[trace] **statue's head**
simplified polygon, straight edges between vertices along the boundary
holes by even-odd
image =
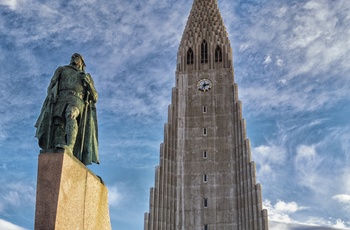
[[[84,58],[82,57],[83,56],[77,53],[74,53],[71,58],[71,60],[70,64],[75,65],[81,67],[81,68],[84,72],[85,69],[85,65],[86,67],[84,60]]]

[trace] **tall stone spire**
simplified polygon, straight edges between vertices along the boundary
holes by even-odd
[[[242,105],[238,98],[238,88],[234,81],[231,47],[223,21],[218,8],[217,0],[194,0],[192,8],[178,51],[176,78],[176,85],[172,91],[172,101],[168,109],[168,121],[165,125],[164,132],[164,141],[160,147],[160,163],[156,169],[155,184],[150,193],[150,207],[149,212],[145,214],[145,230],[217,230],[222,229],[243,230],[268,230],[267,211],[262,209],[261,185],[256,183],[255,172],[255,165],[251,158],[250,143],[246,136],[246,129],[245,122],[242,116]]]

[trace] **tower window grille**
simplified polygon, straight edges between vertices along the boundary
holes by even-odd
[[[219,45],[218,45],[215,50],[215,62],[222,62],[222,51]]]
[[[202,44],[201,45],[201,63],[208,63],[208,45],[206,41],[207,40],[203,40]]]
[[[187,64],[189,65],[194,63],[194,54],[192,49],[190,47],[187,52]]]

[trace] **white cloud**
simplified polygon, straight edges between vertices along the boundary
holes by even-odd
[[[331,198],[335,200],[338,202],[343,205],[344,209],[348,211],[350,211],[350,195],[346,194],[338,194],[340,195],[336,195]]]
[[[270,64],[272,61],[272,59],[270,55],[267,55],[263,63],[266,64]]]
[[[276,65],[279,67],[282,67],[284,65],[284,61],[282,59],[278,58],[276,61]]]
[[[291,202],[287,203],[283,201],[279,201],[275,204],[274,208],[279,212],[290,213],[294,213],[301,210],[306,209],[298,206],[296,202]]]
[[[269,219],[269,230],[286,230],[293,229],[291,228],[285,223],[281,222],[271,221]]]
[[[287,152],[285,148],[279,146],[273,145],[270,146],[264,145],[263,145],[253,148],[252,147],[253,159],[257,164],[259,169],[257,173],[261,175],[257,176],[262,178],[267,175],[272,176],[274,175],[273,166],[277,165],[281,165],[284,164],[285,160],[286,160]]]
[[[32,184],[24,184],[27,182],[14,182],[5,185],[4,184],[3,189],[0,190],[0,197],[2,201],[2,205],[0,205],[0,213],[5,211],[9,208],[21,208],[29,206],[27,205],[34,206],[36,193],[35,186]]]
[[[264,60],[261,64],[265,69],[259,76],[270,80],[263,83],[259,81],[247,81],[240,85],[240,95],[250,113],[265,114],[271,112],[271,108],[278,108],[281,114],[304,111],[312,111],[331,106],[336,102],[349,97],[348,73],[350,68],[350,63],[345,61],[350,58],[350,44],[348,40],[350,36],[350,26],[345,18],[349,17],[350,7],[347,0],[332,1],[326,0],[309,0],[293,4],[293,6],[289,6],[287,11],[284,3],[274,3],[268,4],[269,7],[251,7],[255,17],[244,18],[250,23],[243,24],[245,33],[237,36],[248,48],[237,50],[242,57],[245,52],[249,58],[253,50],[259,50],[266,55],[258,57]],[[259,70],[250,60],[244,60],[236,70],[241,71],[237,75],[237,79],[256,75]],[[282,78],[294,84],[288,84],[288,88],[275,83]],[[264,66],[271,61],[277,66]],[[269,20],[258,20],[265,17]]]
[[[113,186],[108,188],[108,195],[109,205],[112,206],[118,206],[118,205],[122,199],[123,197],[123,196],[119,191],[117,186]]]
[[[286,76],[281,80],[271,81],[263,85],[251,83],[248,85],[241,85],[239,93],[241,99],[244,103],[244,108],[247,109],[248,113],[252,115],[257,115],[261,114],[268,115],[273,115],[277,113],[282,114],[289,114],[303,112],[314,111],[323,107],[332,100],[333,103],[338,98],[343,98],[347,93],[341,88],[338,90],[323,91],[323,89],[317,89],[318,91],[317,96],[312,94],[314,93],[316,85],[310,85],[306,87],[301,81],[297,84],[276,84],[276,82],[283,83],[290,81]]]
[[[301,161],[305,159],[308,160],[313,159],[315,158],[317,154],[316,155],[315,145],[309,146],[303,145],[301,145],[297,147],[297,155],[296,160],[297,162]]]
[[[285,85],[289,82],[285,79],[281,79],[277,81],[282,85]]]
[[[344,194],[339,194],[341,195],[337,195],[332,198],[342,203],[346,204],[350,204],[350,195]]]
[[[20,227],[5,220],[1,219],[0,220],[0,229],[7,230],[27,230],[24,228]]]
[[[308,209],[308,207],[300,206],[296,202],[292,201],[292,202],[279,201],[274,205],[268,200],[263,201],[263,207],[268,210],[269,222],[269,226],[271,230],[287,230],[292,229],[290,230],[303,229],[315,229],[325,230],[337,228],[338,229],[350,229],[350,224],[340,219],[334,219],[330,218],[327,220],[317,217],[306,217],[306,221],[297,221],[290,216],[304,210]]]
[[[306,207],[300,206],[295,202],[294,201],[290,202],[279,201],[274,205],[273,206],[269,200],[265,200],[263,203],[264,209],[265,207],[268,211],[270,221],[274,221],[286,223],[297,223],[296,221],[292,220],[290,216],[289,215],[300,211],[306,209]]]
[[[287,150],[282,147],[274,145],[269,146],[265,145],[263,145],[253,148],[253,151],[256,155],[257,159],[261,159],[262,161],[266,161],[279,164],[283,164],[284,161],[286,157],[287,152],[285,151]]]
[[[305,223],[306,225],[315,226],[323,226],[324,228],[325,229],[339,229],[346,230],[350,229],[350,223],[337,218],[338,219],[331,218],[325,219],[317,217],[310,217]],[[323,228],[319,228],[322,229],[324,229]]]
[[[346,225],[345,221],[343,221],[339,219],[337,219],[336,222],[332,227],[340,229],[344,229],[348,227],[350,227]]]
[[[349,4],[346,4],[346,0],[341,0],[336,2],[314,0],[308,0],[302,7],[293,17],[291,23],[295,27],[290,31],[285,31],[287,35],[287,40],[283,44],[287,45],[288,49],[283,51],[293,50],[297,52],[301,55],[305,55],[305,60],[302,59],[297,62],[298,68],[291,69],[291,74],[296,75],[303,73],[313,73],[321,71],[328,71],[330,65],[337,63],[338,68],[349,68],[349,64],[345,64],[342,59],[350,54],[346,51],[350,48],[347,37],[349,36],[349,31],[344,31],[337,25],[343,21],[342,16],[348,12],[350,8]]]
[[[317,154],[315,145],[308,146],[304,145],[301,145],[296,148],[297,154],[295,158],[295,167],[299,175],[298,174],[299,178],[301,184],[314,190],[315,192],[319,190],[320,184],[319,182],[321,177],[320,170],[319,166],[323,159],[322,157]]]
[[[0,5],[3,5],[8,7],[12,10],[16,10],[18,6],[23,0],[0,0]]]

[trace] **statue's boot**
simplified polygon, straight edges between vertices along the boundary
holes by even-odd
[[[55,119],[55,122],[53,136],[53,146],[57,147],[65,145],[66,142],[65,137],[65,130],[64,126],[61,121],[60,119]]]

